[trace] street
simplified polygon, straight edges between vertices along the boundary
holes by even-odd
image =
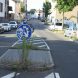
[[[46,41],[49,46],[51,50],[51,54],[53,58],[55,66],[50,70],[42,71],[20,71],[16,73],[20,73],[15,77],[17,78],[77,78],[78,76],[78,69],[77,71],[78,67],[78,44],[69,40],[67,40],[67,39],[63,37],[48,30],[46,25],[45,25],[41,22],[38,20],[30,20],[30,23],[34,26],[35,30],[33,34],[37,35],[37,36],[42,38]],[[6,45],[7,46],[12,46],[13,44],[17,39],[15,33],[16,35],[16,30],[11,30],[13,31],[2,33],[4,34],[0,34],[0,56],[7,51]],[[16,71],[6,69],[2,69],[1,67],[0,72],[0,78],[13,78],[6,75],[9,75],[11,73],[15,72]],[[56,74],[56,77],[52,77],[53,72],[54,73]],[[8,77],[3,77],[6,76]],[[51,74],[51,77],[50,76]]]

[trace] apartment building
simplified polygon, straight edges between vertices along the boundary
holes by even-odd
[[[64,14],[64,18],[67,19],[68,19],[75,22],[76,23],[78,23],[78,6],[75,6],[72,11],[66,12]],[[54,20],[57,19],[61,20],[62,18],[62,13],[59,13],[58,9],[55,8],[55,7],[57,3],[58,2],[54,1],[51,0],[51,4],[52,4],[51,12],[52,12],[50,16],[52,19],[52,21],[56,21]],[[49,0],[49,1],[50,1],[50,0]]]
[[[78,6],[75,6],[72,11],[66,12],[65,11],[64,16],[65,18],[75,22],[76,23],[78,23]],[[62,19],[62,13],[58,13],[60,12],[57,10],[56,11],[56,19]]]
[[[2,22],[2,21],[5,16],[5,0],[0,0],[0,22]]]
[[[15,9],[15,1],[11,0],[9,0],[9,6],[12,7],[12,10],[9,11],[9,18],[10,20],[14,19]]]
[[[12,6],[13,8],[13,12],[12,10],[11,14],[14,18],[14,20],[20,20],[22,18],[23,14],[21,16],[21,7],[20,3],[23,2],[24,4],[24,0],[11,0],[10,5],[12,5]],[[12,4],[14,4],[13,6]],[[13,19],[13,18],[12,17],[12,19]]]
[[[10,6],[9,5],[9,0],[0,0],[0,22],[7,22],[9,19],[9,11],[12,11],[12,7]]]

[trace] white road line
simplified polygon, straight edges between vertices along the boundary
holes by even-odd
[[[52,73],[43,78],[60,78],[59,73],[55,73],[55,76],[54,73]]]
[[[35,44],[40,44],[45,42],[35,42],[37,43],[32,43]]]
[[[11,73],[5,76],[1,77],[2,78],[13,78],[15,74],[15,72]],[[16,76],[20,74],[21,73],[17,73]]]
[[[54,73],[52,73],[47,76],[44,78],[54,78]]]
[[[12,47],[16,45],[18,41],[16,41],[12,46]]]
[[[45,43],[48,49],[50,49],[46,42],[43,40]]]
[[[33,41],[29,41],[32,42],[41,41],[43,40],[31,40]]]
[[[42,46],[37,46],[40,47],[45,47],[47,45],[40,45]]]
[[[55,73],[56,78],[60,78],[60,77],[59,73]]]

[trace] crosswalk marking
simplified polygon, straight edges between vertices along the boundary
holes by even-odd
[[[13,78],[15,74],[15,72],[13,72],[5,76],[1,77],[2,78]],[[21,73],[17,73],[16,76],[20,74]]]
[[[48,75],[44,78],[60,78],[60,77],[59,73],[52,73]]]
[[[45,47],[47,45],[40,45],[42,46],[37,46],[40,47]]]
[[[54,78],[54,73],[52,73],[47,76],[44,78]]]
[[[32,43],[35,44],[40,44],[45,42],[35,42],[37,43]]]
[[[56,78],[60,78],[60,77],[59,73],[55,73]]]

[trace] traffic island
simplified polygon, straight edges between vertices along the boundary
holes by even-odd
[[[37,38],[31,39],[30,40],[28,43],[30,43],[31,41],[32,46],[28,51],[28,53],[26,57],[28,59],[24,60],[23,59],[23,55],[22,48],[15,48],[18,46],[23,44],[18,42],[18,41],[15,43],[14,44],[11,48],[6,51],[0,58],[0,67],[6,68],[10,68],[13,69],[13,68],[18,69],[22,69],[26,70],[24,69],[29,70],[43,70],[52,68],[54,65],[54,63],[51,55],[50,50],[48,46],[44,40],[36,37]],[[36,47],[33,47],[34,46]]]

